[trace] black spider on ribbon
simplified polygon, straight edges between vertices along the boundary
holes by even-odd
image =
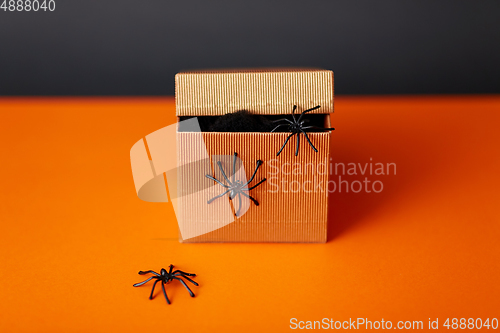
[[[295,116],[295,110],[297,109],[297,105],[294,105],[291,115],[293,119],[293,121],[289,119],[285,118],[280,119],[272,122],[286,121],[286,123],[279,124],[270,132],[275,132],[279,127],[284,126],[288,126],[287,129],[291,133],[286,139],[280,150],[278,151],[277,156],[281,153],[291,137],[297,134],[297,141],[295,155],[296,156],[298,155],[300,142],[300,134],[304,134],[309,144],[315,152],[319,152],[312,143],[307,134],[305,130],[310,129],[314,129],[322,131],[328,131],[335,130],[335,128],[326,128],[315,126],[303,126],[308,120],[302,120],[303,116],[307,113],[314,110],[320,108],[320,104],[314,107],[306,110],[301,113],[297,120]]]
[[[214,181],[227,190],[224,192],[214,197],[207,201],[208,204],[219,198],[225,196],[223,195],[229,194],[229,199],[232,200],[238,195],[239,203],[238,210],[234,213],[238,218],[242,205],[242,201],[241,197],[242,195],[253,201],[257,207],[260,203],[254,198],[247,193],[249,191],[255,188],[267,180],[265,178],[260,181],[255,185],[248,187],[248,186],[253,180],[259,168],[264,161],[258,159],[256,167],[250,179],[245,183],[235,178],[236,168],[236,160],[237,154],[235,151],[233,159],[233,170],[230,181],[224,170],[220,161],[217,161],[217,164],[227,184],[225,184],[212,176],[207,174],[206,177]]]

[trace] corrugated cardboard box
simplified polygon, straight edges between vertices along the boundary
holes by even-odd
[[[184,230],[190,230],[199,236],[180,240],[187,242],[326,242],[327,236],[329,146],[331,138],[331,132],[307,132],[308,136],[319,152],[313,150],[302,135],[298,156],[295,156],[296,136],[291,139],[280,155],[276,155],[290,133],[250,132],[208,132],[196,133],[179,129],[177,133],[177,153],[178,165],[187,165],[178,174],[178,219]],[[295,104],[298,113],[318,105],[322,106],[309,114],[324,114],[323,127],[330,127],[330,114],[333,110],[334,91],[333,86],[333,72],[327,70],[289,69],[283,70],[250,70],[187,72],[176,75],[176,113],[178,117],[201,116],[215,117],[241,110],[269,116],[289,116]],[[227,216],[227,206],[234,213],[238,204],[235,200],[229,200],[227,195],[207,205],[207,200],[225,190],[204,175],[209,173],[218,179],[223,180],[215,160],[221,160],[225,170],[231,170],[232,155],[236,152],[243,165],[243,178],[250,179],[258,160],[264,161],[256,175],[253,184],[266,177],[265,182],[248,193],[259,201],[259,207],[250,202],[245,213],[241,217]],[[214,223],[214,217],[221,220],[221,227],[207,227],[207,224]],[[203,202],[202,208],[193,209],[193,202]],[[201,139],[209,157],[199,148]],[[199,188],[208,189],[213,192],[209,195]],[[196,164],[191,161],[201,161],[205,158],[207,162]]]

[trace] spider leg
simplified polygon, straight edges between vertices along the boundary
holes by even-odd
[[[298,134],[297,132],[297,138],[296,149],[295,156],[298,156],[300,141],[300,133],[301,135],[300,131]]]
[[[179,273],[180,274],[174,274],[173,276],[181,277],[186,279],[192,283],[197,286],[199,286],[199,284],[193,280],[183,274]]]
[[[248,181],[242,186],[246,186],[251,182],[252,182],[259,168],[262,164],[263,163],[262,160],[258,160],[257,163],[256,167],[249,181]]]
[[[179,270],[177,270],[173,272],[173,274],[178,273],[182,273],[184,275],[191,276],[195,277],[197,275],[193,273],[187,273],[183,271]]]
[[[165,283],[166,282],[162,281],[162,288],[164,296],[168,304],[172,304],[171,303],[167,295],[165,288]]]
[[[255,185],[249,188],[245,189],[243,189],[243,191],[247,191],[251,190],[255,188],[261,184],[268,179],[264,178]]]
[[[241,196],[240,192],[237,193],[238,197],[238,210],[233,214],[237,217],[241,216],[240,215],[241,207]],[[234,209],[236,210],[236,204]]]
[[[320,105],[318,105],[314,107],[306,110],[302,112],[298,120],[297,119],[297,123],[298,121],[299,123],[302,118],[305,113],[306,115],[306,113],[317,109],[320,108]]]
[[[259,202],[255,199],[246,193],[242,192],[240,193],[242,194],[248,198],[253,201],[256,206],[259,206]]]
[[[297,109],[297,105],[294,105],[292,111],[292,117],[295,123],[297,123],[297,121],[295,117],[295,110]],[[300,122],[300,117],[299,120]]]
[[[167,274],[171,274],[174,266],[171,264],[169,268],[169,273]]]
[[[310,140],[306,132],[302,131],[302,132],[305,136],[308,142],[315,152],[319,152],[318,151],[314,146]]]
[[[239,191],[238,196],[239,202],[239,206],[237,212],[235,214],[238,218],[239,216],[239,215],[241,208],[242,204],[241,195]]]
[[[153,299],[153,295],[156,284],[161,280],[159,279],[158,279],[154,282],[149,299],[151,300]]]
[[[182,278],[177,277],[173,277],[173,279],[179,280],[188,291],[190,293],[191,297],[195,297],[195,295],[192,291],[182,279]]]
[[[222,165],[220,161],[217,161],[217,164],[222,174],[225,179],[229,184],[230,185],[232,184],[229,180],[222,167]]]
[[[215,200],[223,196],[229,192],[230,192],[230,190],[226,190],[225,192],[214,197],[207,201],[208,205],[209,204]]]
[[[280,150],[278,152],[276,156],[279,156],[282,151],[289,140],[292,136],[296,134],[297,133],[293,133],[288,136]]]
[[[308,126],[306,127],[302,127],[302,130],[312,128],[320,130],[335,130],[335,128],[326,128],[315,126]]]
[[[232,183],[236,182],[235,181],[235,175],[236,169],[235,171],[236,165],[236,160],[237,154],[235,151],[233,159],[233,168],[232,179]]]
[[[278,122],[281,121],[286,121],[291,124],[292,124],[294,123],[290,120],[286,118],[282,118],[277,120],[272,121],[272,123]],[[286,125],[285,123],[284,125]]]
[[[155,276],[159,276],[161,275],[155,272],[156,271],[149,270],[147,271],[139,271],[138,275],[139,274],[142,275],[150,273],[157,275]]]
[[[210,179],[216,182],[220,185],[226,188],[228,188],[230,187],[226,185],[221,182],[212,176],[207,174],[206,176],[205,174],[205,177]]]
[[[287,124],[281,124],[277,125],[273,130],[270,131],[273,132],[279,128],[281,126],[287,126]]]
[[[148,282],[155,277],[153,276],[151,277],[146,280],[139,283],[134,284],[133,286],[136,287],[140,286]]]

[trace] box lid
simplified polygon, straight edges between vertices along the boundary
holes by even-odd
[[[183,116],[222,115],[240,110],[246,110],[258,114],[290,114],[294,105],[298,106],[298,112],[320,105],[320,108],[311,112],[324,114],[333,112],[334,90],[333,71],[317,69],[249,69],[241,70],[203,71],[183,72],[176,75],[176,116]]]

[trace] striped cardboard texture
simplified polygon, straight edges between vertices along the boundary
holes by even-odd
[[[328,177],[327,173],[330,133],[308,133],[309,137],[315,146],[319,148],[319,152],[315,153],[305,140],[301,140],[299,156],[295,156],[295,140],[291,139],[278,158],[276,154],[289,133],[230,133],[208,132],[203,134],[209,155],[231,155],[236,151],[243,162],[248,177],[252,174],[258,159],[264,160],[252,184],[254,184],[264,178],[268,180],[249,192],[261,205],[255,206],[252,202],[248,211],[234,222],[215,231],[183,241],[186,242],[326,242],[328,193],[327,188]],[[183,213],[182,220],[192,228],[197,228],[203,222],[207,212],[191,210],[192,204],[180,196],[179,207]],[[213,186],[214,182],[205,177],[206,170],[189,170],[190,174],[179,175],[181,187],[188,188],[199,185],[191,182],[201,182],[205,187]],[[189,148],[194,133],[178,132],[178,160],[182,165],[186,160],[190,161],[198,157],[187,155],[194,153]],[[222,179],[214,162],[211,163],[216,179]],[[220,205],[221,200],[229,200],[227,195],[214,201],[210,205]],[[305,192],[303,186],[299,192],[296,184],[305,184],[309,193]],[[201,196],[195,199],[204,202],[211,198]],[[292,169],[299,170],[294,162],[299,164],[302,171],[293,173]],[[276,167],[286,173],[276,172]],[[222,186],[220,189],[215,195],[223,192]],[[319,164],[323,165],[322,169],[317,169]]]
[[[290,140],[280,156],[275,155],[290,133],[257,133],[205,132],[203,136],[209,155],[232,155],[236,151],[244,166],[249,178],[259,159],[264,161],[257,174],[253,184],[265,177],[267,181],[249,193],[260,202],[259,207],[251,203],[248,211],[234,222],[214,231],[182,241],[190,243],[203,242],[327,242],[328,182],[328,172],[305,172],[306,163],[328,166],[331,133],[307,133],[319,152],[314,152],[302,135],[299,154],[295,156],[296,135]],[[290,114],[293,105],[298,105],[298,113],[319,104],[321,108],[312,112],[325,114],[333,112],[333,72],[326,70],[304,70],[262,71],[195,72],[176,74],[176,116],[222,115],[244,109],[256,114]],[[214,182],[204,177],[208,170],[198,170],[194,165],[192,170],[186,169],[178,175],[179,187],[188,191],[194,186],[213,186]],[[200,159],[192,144],[196,134],[187,132],[177,132],[178,164]],[[191,228],[200,228],[205,219],[206,211],[193,211],[191,203],[179,195],[180,218]],[[293,183],[322,184],[322,191],[306,193],[303,188],[297,192],[288,191],[282,186],[273,194],[274,184]],[[301,165],[303,170],[302,174],[282,173],[271,175],[277,169],[291,169],[295,162]],[[229,200],[227,195],[212,202],[210,209],[219,209],[223,200]],[[217,179],[221,179],[216,166],[212,160],[211,172]],[[194,198],[201,202],[209,200],[199,192]]]
[[[258,114],[290,114],[293,105],[297,105],[299,112],[321,104],[321,109],[312,112],[325,114],[333,112],[334,89],[333,84],[333,72],[328,70],[299,70],[295,71],[287,70],[285,71],[247,71],[237,72],[233,71],[219,72],[194,72],[180,73],[176,75],[176,116],[222,115],[240,110],[246,110]]]

